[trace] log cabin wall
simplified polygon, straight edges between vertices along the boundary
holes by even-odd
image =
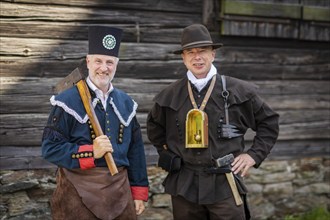
[[[7,170],[48,168],[53,166],[41,158],[40,146],[43,128],[46,122],[50,108],[49,99],[53,92],[54,85],[78,66],[82,66],[88,49],[87,34],[88,25],[103,24],[124,28],[124,33],[120,56],[120,61],[114,82],[115,86],[129,93],[139,103],[138,118],[141,124],[146,148],[148,164],[156,164],[157,156],[146,135],[146,116],[153,103],[152,98],[159,91],[173,81],[184,76],[185,69],[180,57],[171,53],[179,44],[181,32],[184,27],[193,23],[205,23],[211,31],[214,41],[223,42],[225,46],[218,51],[215,64],[223,74],[247,80],[257,84],[260,88],[261,95],[280,115],[280,137],[270,156],[271,159],[287,159],[329,155],[330,131],[329,122],[330,92],[329,87],[330,81],[329,14],[323,10],[329,10],[329,1],[242,1],[166,0],[168,1],[142,0],[127,1],[121,0],[97,0],[93,1],[83,0],[1,0],[0,45],[1,82],[0,93],[0,167]],[[311,12],[309,16],[301,17],[301,12],[314,9],[322,16],[315,16]],[[247,144],[251,143],[252,131],[246,135]],[[269,4],[277,9],[269,13]]]
[[[170,197],[163,193],[162,182],[167,174],[155,166],[158,156],[147,138],[145,120],[154,95],[167,85],[185,74],[185,69],[180,57],[170,53],[179,46],[181,30],[192,23],[205,23],[210,30],[214,41],[223,42],[225,46],[218,51],[215,63],[221,74],[237,77],[257,84],[260,88],[261,95],[280,115],[280,136],[268,160],[258,169],[251,169],[251,174],[246,182],[250,193],[248,198],[253,219],[283,219],[289,214],[305,212],[316,206],[330,207],[329,167],[330,139],[330,98],[329,47],[330,27],[329,0],[188,0],[65,0],[0,0],[0,188],[0,219],[51,219],[49,202],[56,184],[55,177],[55,167],[41,158],[40,146],[42,134],[50,108],[49,99],[57,82],[68,74],[77,66],[84,66],[84,59],[87,52],[87,27],[93,24],[105,24],[124,28],[124,36],[120,56],[120,61],[114,82],[115,86],[128,92],[139,104],[138,119],[141,123],[147,156],[150,191],[146,212],[138,219],[172,219]],[[253,132],[246,134],[247,145],[251,144]]]

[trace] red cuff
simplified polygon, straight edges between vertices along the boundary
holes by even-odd
[[[95,167],[94,158],[92,152],[93,154],[93,145],[81,145],[83,146],[79,146],[78,153],[84,154],[83,155],[83,157],[80,157],[79,160],[80,168],[84,170],[87,169],[89,169]]]
[[[148,202],[148,187],[136,186],[131,186],[131,189],[133,200],[142,200],[146,202],[147,200]]]

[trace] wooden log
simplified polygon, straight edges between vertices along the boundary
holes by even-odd
[[[15,95],[15,98],[13,100],[13,95],[9,94],[4,95],[0,95],[1,102],[0,109],[0,114],[21,113],[35,113],[48,112],[50,108],[49,100],[50,96],[41,94],[42,95],[29,95],[23,94],[19,95]],[[268,103],[273,108],[277,110],[290,109],[313,109],[317,108],[322,109],[329,109],[329,95],[315,94],[310,95],[272,95],[268,96],[266,95],[262,96],[266,103]],[[139,105],[139,110],[143,112],[149,111],[153,104],[152,98],[157,94],[132,93],[128,93]]]
[[[33,5],[36,7],[40,7],[40,5],[59,6],[65,6],[69,8],[74,6],[76,7],[99,8],[118,9],[131,9],[145,11],[159,11],[176,12],[195,13],[199,13],[203,3],[199,0],[182,0],[179,2],[171,0],[167,1],[142,0],[127,1],[117,0],[110,0],[112,1],[104,0],[91,1],[77,0],[69,0],[71,1],[63,0],[45,0],[41,1],[35,0],[15,0],[14,2],[11,0],[4,0],[1,2],[8,2],[14,5],[23,4],[21,3]]]
[[[216,60],[214,65],[219,68],[220,73],[226,75],[231,76],[245,80],[277,80],[281,79],[286,80],[329,80],[330,78],[329,72],[330,68],[330,64],[300,65],[287,65],[287,66],[279,64],[251,64],[239,63],[225,64],[217,60]],[[67,60],[59,62],[58,61],[41,59],[37,62],[21,59],[19,61],[7,60],[5,58],[0,61],[0,77],[6,77],[11,76],[22,77],[26,76],[31,77],[64,77],[70,73],[75,68],[80,65],[81,60]],[[145,79],[178,79],[184,77],[187,71],[181,60],[162,61],[158,60],[152,61],[127,61],[121,60],[117,68],[116,78]]]
[[[295,110],[279,111],[280,115],[280,133],[279,140],[306,140],[319,138],[320,139],[330,139],[330,128],[329,126],[330,120],[327,109],[321,110],[316,109],[307,111],[302,109]],[[42,137],[43,130],[48,118],[48,113],[40,114],[34,114],[31,113],[27,114],[0,114],[0,127],[1,131],[0,136],[1,141],[0,146],[19,146],[40,145]],[[141,125],[142,132],[145,143],[149,143],[146,132],[146,124],[147,112],[137,112],[137,118]],[[250,130],[246,136],[246,140],[252,140],[254,133]]]
[[[268,81],[269,80],[261,81],[255,81],[251,80],[247,82],[256,84],[259,88],[259,93],[262,95],[302,95],[329,94],[330,90],[328,86],[330,82],[328,81],[321,81],[315,80],[311,81],[307,80],[288,80],[284,81],[280,80]],[[54,94],[53,88],[62,78],[57,77],[55,78],[22,77],[0,77],[0,85],[1,83],[0,92],[1,95],[41,95],[42,90],[43,94],[49,96]],[[128,93],[134,93],[151,94],[155,95],[164,88],[177,80],[173,79],[135,79],[133,80],[129,78],[116,78],[112,81],[114,86]]]
[[[330,90],[328,86],[329,81],[256,81],[255,83],[259,86],[260,94],[270,106],[277,110],[294,109],[306,109],[304,110],[319,108],[320,110],[329,108],[329,96]],[[49,102],[50,97],[54,94],[53,89],[54,85],[62,78],[40,78],[18,77],[2,77],[0,80],[1,85],[0,94],[2,105],[0,105],[0,111],[2,114],[19,113],[42,113],[49,112],[51,106]],[[153,104],[152,100],[154,96],[175,80],[146,80],[138,79],[134,80],[121,78],[114,79],[114,86],[125,91],[135,99],[139,105],[139,112],[145,112],[149,111]]]
[[[80,7],[74,6],[68,7],[64,7],[60,5],[32,4],[17,4],[2,2],[1,5],[1,16],[5,18],[20,18],[26,20],[41,20],[55,22],[61,21],[62,22],[70,22],[74,21],[83,22],[90,22],[101,23],[105,22],[114,24],[122,23],[137,24],[135,23],[153,24],[156,20],[158,24],[167,25],[186,26],[191,24],[200,22],[199,16],[196,16],[196,13],[182,13],[182,11],[171,11],[171,13],[164,12],[164,10],[155,12],[151,8],[148,10],[136,10],[133,4],[128,10],[120,10],[113,8],[109,9],[104,7]],[[178,7],[174,5],[174,7]]]
[[[300,140],[280,141],[282,140],[277,141],[271,152],[269,156],[270,159],[285,159],[289,160],[295,158],[311,157],[324,155],[329,155],[330,151],[329,144],[329,140],[318,139],[314,139],[310,140]]]
[[[88,42],[85,40],[71,40],[63,39],[60,41],[56,39],[22,38],[16,37],[2,37],[0,43],[2,55],[10,56],[3,59],[2,63],[23,61],[27,59],[31,63],[37,58],[41,58],[56,59],[57,61],[71,59],[80,59],[85,57],[88,51]],[[328,58],[330,55],[330,50],[301,49],[251,47],[247,45],[244,47],[237,47],[233,46],[226,46],[217,51],[217,55],[218,62],[226,64],[236,63],[241,64],[247,64],[251,63],[258,64],[302,65],[328,64]],[[172,60],[181,60],[181,56],[172,54],[172,51],[179,47],[179,35],[175,44],[171,43],[167,44],[159,43],[136,43],[124,42],[121,44],[120,57],[121,60],[161,60],[165,61]],[[155,48],[153,51],[149,48]]]
[[[330,50],[320,50],[274,49],[262,48],[258,49],[251,47],[244,48],[230,47],[219,50],[218,56],[215,61],[215,65],[220,68],[224,74],[233,76],[244,79],[329,79],[330,66],[326,59],[330,54]],[[0,42],[2,52],[5,56],[1,59],[0,72],[0,76],[45,76],[52,77],[59,76],[64,77],[73,69],[83,61],[87,52],[87,42],[68,40],[61,42],[55,40],[25,39],[4,37]],[[178,46],[171,44],[148,44],[124,43],[121,52],[121,60],[118,67],[118,72],[117,76],[121,77],[138,78],[179,78],[186,72],[186,68],[182,63],[180,56],[176,56],[171,53]],[[149,54],[150,47],[158,48]],[[154,74],[160,72],[164,74]]]

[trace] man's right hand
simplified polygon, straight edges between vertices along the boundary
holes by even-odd
[[[113,151],[113,149],[111,143],[109,139],[106,135],[103,135],[96,137],[93,142],[93,150],[94,158],[97,159],[98,159],[104,156],[104,154],[108,152],[112,153]]]

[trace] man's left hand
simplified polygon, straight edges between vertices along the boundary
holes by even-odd
[[[144,201],[142,200],[134,200],[135,205],[136,215],[138,215],[142,214],[142,213],[145,209]]]
[[[231,165],[232,165],[232,172],[233,170],[234,174],[238,174],[240,172],[241,172],[241,176],[243,177],[247,174],[249,169],[256,164],[253,158],[249,155],[245,153],[242,154],[236,157]]]

